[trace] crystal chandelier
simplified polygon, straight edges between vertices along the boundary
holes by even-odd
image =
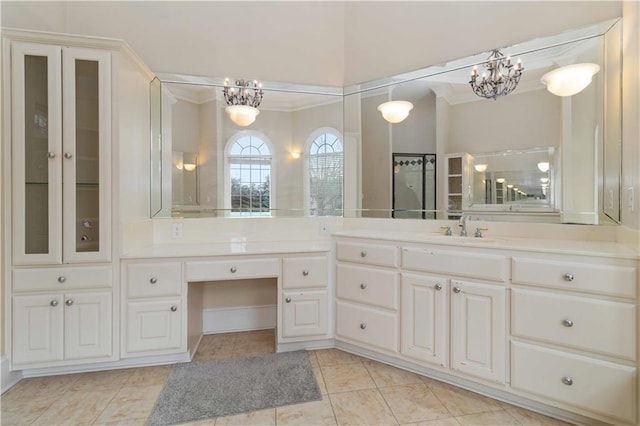
[[[505,96],[513,91],[516,87],[524,69],[519,58],[516,64],[511,64],[511,57],[505,57],[498,49],[494,49],[488,59],[483,65],[487,69],[479,79],[477,66],[474,66],[471,73],[471,79],[469,82],[475,94],[481,97],[495,100],[501,96]]]
[[[236,124],[243,127],[247,126],[253,123],[259,112],[257,108],[261,103],[263,96],[262,84],[256,81],[236,80],[235,87],[229,87],[229,80],[225,78],[223,92],[225,100],[228,105],[224,110],[229,114],[232,121]]]

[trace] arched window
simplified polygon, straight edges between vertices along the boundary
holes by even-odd
[[[323,216],[342,216],[343,202],[343,145],[338,131],[330,128],[321,128],[312,133],[307,144],[306,155],[307,159],[306,164],[307,176],[306,181],[307,191],[307,204],[310,215]]]
[[[272,156],[266,137],[256,132],[239,132],[228,142],[226,153],[227,172],[226,204],[232,215],[243,216],[259,216],[270,215],[272,195],[273,191],[271,174],[272,170]]]

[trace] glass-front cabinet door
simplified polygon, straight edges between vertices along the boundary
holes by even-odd
[[[104,261],[110,261],[110,137],[111,119],[110,52],[15,42],[11,45],[12,121],[12,185],[13,264],[51,264]]]

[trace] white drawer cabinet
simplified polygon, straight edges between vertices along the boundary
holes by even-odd
[[[282,334],[284,338],[298,337],[303,336],[311,336],[326,335],[328,326],[328,299],[326,290],[318,291],[284,292],[282,296],[283,302],[283,325]]]
[[[512,341],[511,350],[511,386],[515,389],[530,393],[547,400],[552,404],[563,403],[570,407],[577,407],[585,411],[634,424],[636,420],[636,369],[631,367],[560,351]]]
[[[457,276],[470,277],[503,282],[509,280],[509,266],[508,257],[496,254],[473,253],[429,248],[403,248],[402,253],[402,267],[406,269],[436,273],[442,273]]]
[[[61,267],[18,269],[14,269],[13,274],[13,291],[16,293],[38,291],[63,291],[83,289],[108,288],[112,286],[112,270],[111,266],[84,266],[80,267]]]
[[[233,259],[198,261],[187,261],[185,269],[186,281],[190,282],[195,281],[228,280],[273,277],[278,277],[280,274],[280,258],[253,259],[231,258]]]
[[[337,260],[342,261],[387,267],[394,267],[398,265],[398,250],[396,246],[388,244],[384,245],[380,244],[341,242],[337,242],[336,247],[336,256]]]
[[[340,336],[382,349],[388,351],[397,352],[399,343],[398,328],[398,315],[395,313],[382,311],[364,306],[355,305],[345,302],[338,301],[336,304],[336,315],[337,321],[336,334]]]
[[[512,290],[512,335],[534,339],[562,346],[575,348],[632,360],[636,360],[636,304],[616,302],[592,298],[517,289]]]
[[[182,348],[182,307],[180,298],[174,299],[142,301],[132,301],[127,304],[126,313],[126,350],[127,356],[138,353],[161,353],[176,352]]]
[[[126,268],[127,296],[132,298],[171,296],[180,296],[182,288],[182,262],[155,262],[153,263],[140,263],[128,264]]]
[[[336,289],[337,297],[343,299],[393,310],[398,309],[398,273],[394,271],[381,270],[341,264],[336,266]]]
[[[283,288],[287,289],[294,288],[310,288],[327,287],[328,279],[328,264],[326,256],[305,256],[303,257],[287,257],[283,258]]]

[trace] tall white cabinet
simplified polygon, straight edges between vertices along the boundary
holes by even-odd
[[[4,40],[5,47],[9,47],[10,68],[11,204],[12,269],[11,278],[11,350],[13,367],[21,369],[62,365],[73,363],[113,360],[118,356],[114,338],[113,314],[112,219],[111,159],[112,153],[112,54],[111,50],[67,46],[55,44]]]

